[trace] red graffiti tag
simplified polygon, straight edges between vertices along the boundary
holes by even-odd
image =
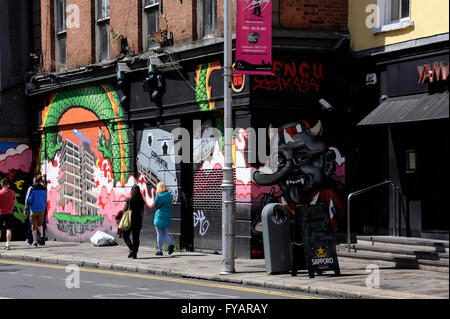
[[[297,62],[284,62],[274,61],[272,69],[273,76],[258,76],[254,77],[255,85],[252,90],[262,89],[268,91],[275,91],[279,92],[283,91],[307,93],[308,92],[312,92],[316,93],[320,91],[320,80],[324,79],[323,68],[323,64],[307,62],[295,63]]]

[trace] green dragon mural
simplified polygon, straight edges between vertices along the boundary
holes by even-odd
[[[130,162],[124,159],[129,158],[128,137],[125,126],[122,122],[123,118],[123,111],[116,92],[108,85],[86,87],[58,93],[53,97],[46,111],[43,115],[42,127],[45,132],[42,139],[42,144],[40,157],[41,164],[46,159],[53,159],[56,154],[61,148],[61,143],[62,137],[60,133],[54,131],[62,117],[69,109],[79,107],[87,110],[96,115],[99,120],[103,121],[110,134],[110,140],[107,140],[105,136],[101,133],[98,142],[98,148],[103,154],[105,159],[109,159],[113,168],[114,178],[115,182],[119,180],[124,184],[130,175]]]

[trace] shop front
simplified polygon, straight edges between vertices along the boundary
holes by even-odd
[[[377,61],[381,99],[378,106],[358,123],[360,131],[366,142],[373,142],[370,147],[361,146],[361,162],[366,161],[373,162],[374,155],[384,169],[384,178],[391,181],[398,187],[400,195],[397,199],[396,206],[389,211],[389,216],[382,222],[373,216],[366,219],[365,229],[378,230],[378,234],[407,236],[442,239],[448,239],[448,215],[446,211],[446,200],[449,189],[447,181],[449,156],[448,149],[449,105],[448,82],[448,46],[442,48],[409,55]],[[367,170],[363,173],[373,178],[374,173]],[[395,200],[391,192],[390,203]],[[386,228],[380,227],[383,223]]]

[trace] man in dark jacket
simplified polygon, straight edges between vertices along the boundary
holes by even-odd
[[[31,246],[36,247],[38,246],[37,239],[37,231],[39,230],[41,237],[41,245],[45,244],[43,234],[43,227],[46,209],[47,207],[47,190],[43,182],[42,175],[38,175],[35,180],[35,184],[32,186],[32,189],[28,197],[27,203],[30,210],[30,217],[32,228],[33,242]]]

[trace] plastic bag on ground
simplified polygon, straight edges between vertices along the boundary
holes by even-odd
[[[101,231],[97,231],[90,239],[91,243],[92,243],[96,246],[110,246],[117,245],[117,244],[114,237],[106,233]]]

